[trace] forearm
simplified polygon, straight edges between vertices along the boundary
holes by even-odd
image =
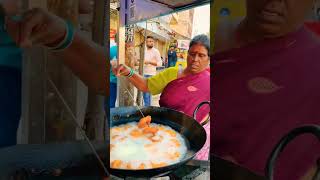
[[[156,60],[145,60],[145,64],[151,64],[149,65],[157,66],[158,65]]]
[[[128,78],[129,80],[135,87],[141,91],[145,92],[149,92],[147,83],[147,79],[146,79],[138,74],[136,72],[132,77]]]
[[[157,64],[158,66],[157,61],[151,61],[148,63],[154,66],[157,66]]]
[[[66,66],[67,66],[72,70],[74,74],[80,78],[92,91],[103,95],[107,95],[108,89],[107,83],[108,77],[107,79],[107,74],[109,67],[109,63],[106,63],[107,58],[106,53],[103,48],[94,43],[90,40],[85,38],[77,32],[75,35],[73,43],[66,49],[64,51],[58,52],[55,54],[62,58]]]

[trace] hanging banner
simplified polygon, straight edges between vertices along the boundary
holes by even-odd
[[[155,1],[151,0],[121,0],[121,4],[125,4],[127,6],[120,6],[122,10],[119,12],[123,13],[121,17],[127,17],[121,21],[121,25],[127,25],[132,24],[150,19],[157,17],[162,16],[182,10],[193,8],[197,6],[198,6],[210,3],[210,0],[159,0]]]
[[[128,12],[129,16],[129,21],[134,21],[136,17],[136,0],[129,0],[129,14]]]

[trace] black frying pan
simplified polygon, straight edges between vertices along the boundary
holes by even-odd
[[[80,179],[101,180],[104,175],[103,170],[86,141],[77,141],[73,142],[69,142],[53,144],[23,144],[0,149],[0,180],[42,180],[59,179],[68,180],[75,179],[79,180]],[[100,157],[104,162],[108,162],[109,157],[107,155],[109,144],[102,142],[92,142],[96,150]],[[61,172],[58,175],[57,172]],[[12,179],[9,177],[15,177]]]
[[[152,118],[152,122],[169,126],[184,136],[187,142],[188,146],[188,150],[186,155],[180,162],[167,166],[159,168],[140,170],[111,169],[110,168],[110,173],[116,176],[121,177],[142,177],[147,178],[163,176],[175,170],[186,163],[193,158],[196,154],[204,145],[206,141],[206,133],[204,128],[192,117],[186,115],[186,114],[170,109],[162,107],[153,107],[152,106],[141,109],[144,115],[150,115]],[[122,107],[118,108],[114,108],[110,110],[110,127],[111,127],[135,121],[138,122],[142,117],[140,111],[135,107]],[[210,102],[204,102],[199,104],[195,111],[194,116],[195,116],[197,111],[202,105],[206,104],[210,104]]]

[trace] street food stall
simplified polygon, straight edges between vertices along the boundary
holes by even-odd
[[[112,128],[116,126],[126,126],[127,123],[135,123],[142,117],[151,116],[153,122],[168,126],[177,132],[182,134],[188,144],[186,156],[176,163],[169,165],[156,168],[146,169],[124,169],[110,168],[111,179],[133,179],[138,178],[147,179],[165,177],[170,177],[170,179],[210,179],[210,159],[204,160],[197,160],[193,158],[203,146],[206,140],[206,133],[203,127],[195,121],[196,111],[194,117],[190,117],[180,112],[161,107],[146,107],[140,108],[133,98],[133,86],[129,84],[127,79],[119,78],[119,107],[110,109],[109,127]],[[210,0],[196,0],[184,1],[180,0],[170,1],[131,1],[121,0],[119,4],[120,21],[118,29],[118,64],[124,64],[133,68],[132,63],[134,60],[135,45],[134,24],[154,18],[174,13],[204,5],[210,4]],[[179,44],[179,53],[186,58],[186,51],[188,47],[188,41],[181,41]],[[144,52],[139,52],[140,60],[143,60]],[[136,151],[130,147],[125,153],[131,153],[129,151]],[[176,64],[185,65],[185,60]],[[198,106],[207,105],[209,103],[205,103]],[[142,74],[143,68],[138,72]],[[110,148],[114,148],[113,144]],[[144,64],[140,62],[139,64]]]

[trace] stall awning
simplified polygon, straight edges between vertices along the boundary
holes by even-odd
[[[150,19],[157,17],[166,15],[172,13],[179,12],[177,11],[185,10],[210,3],[211,2],[213,2],[213,0],[121,0],[120,6],[121,8],[122,17],[121,21],[121,25],[125,25],[132,24]]]
[[[189,7],[193,7],[204,4],[204,3],[208,3],[211,1],[209,0],[151,0],[151,1],[159,3],[165,5],[170,8],[173,9],[177,9]]]

